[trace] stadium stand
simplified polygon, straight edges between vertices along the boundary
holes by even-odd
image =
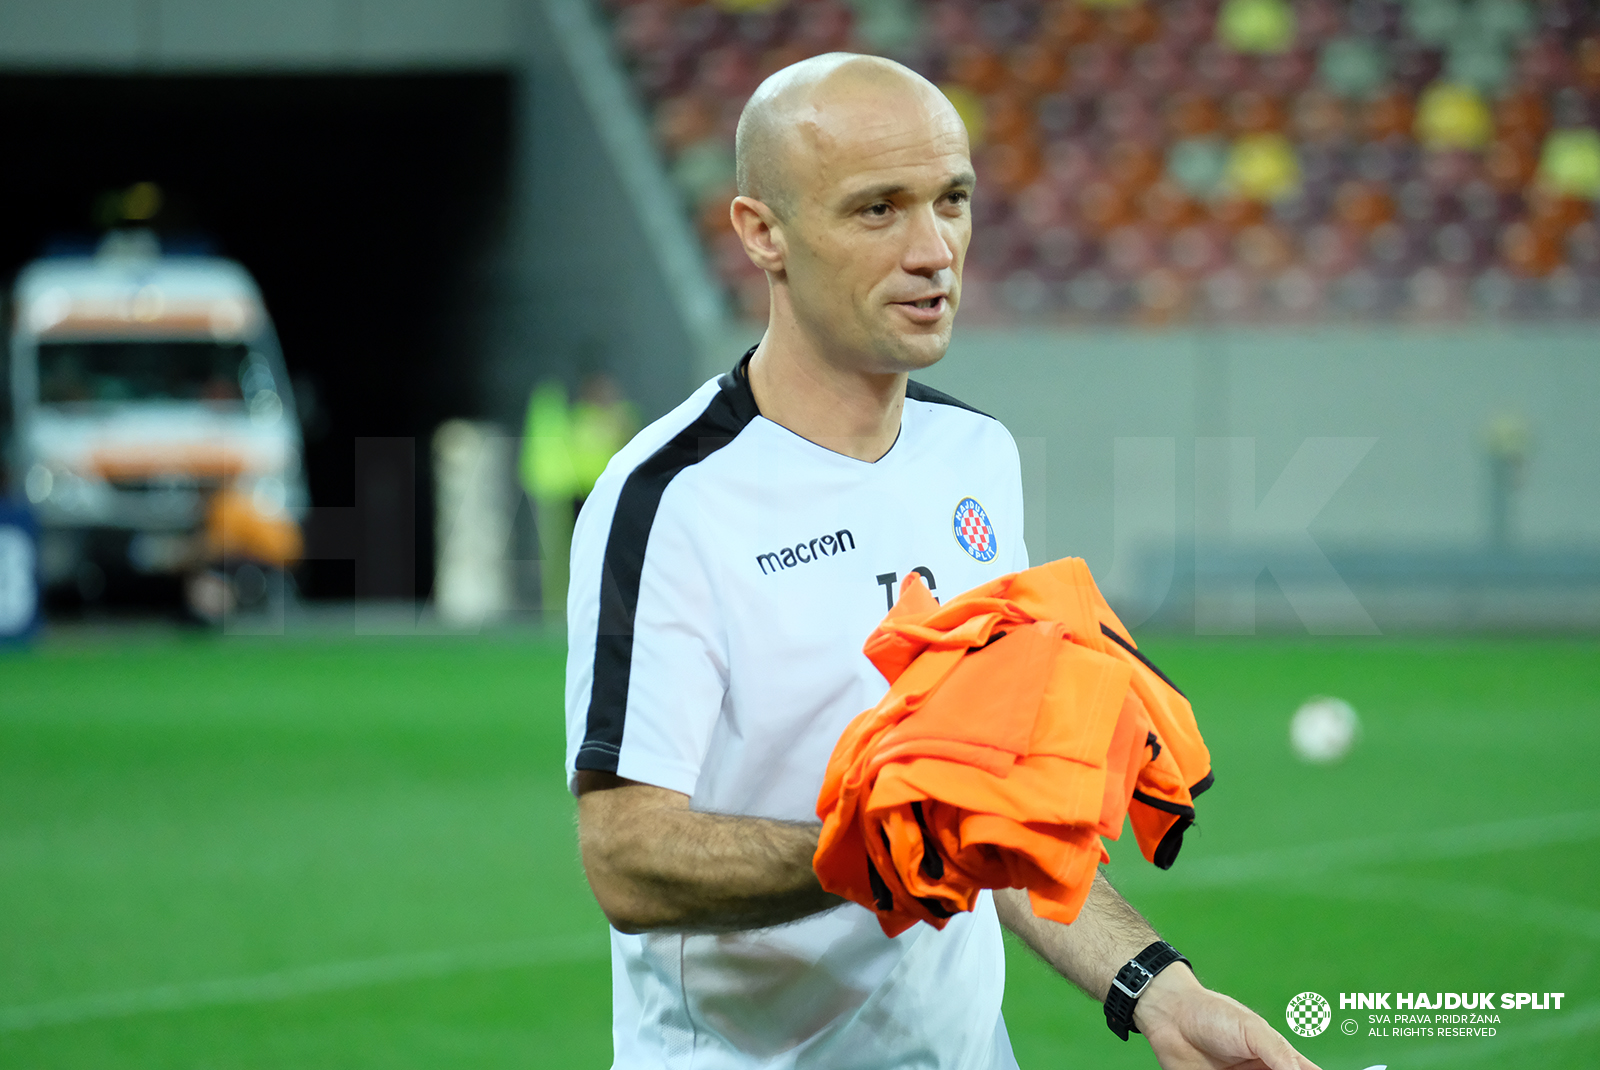
[[[1048,323],[1287,323],[1600,317],[1600,236],[1594,210],[1600,184],[1600,4],[1577,0],[850,0],[606,0],[614,41],[653,120],[655,136],[717,273],[745,318],[765,319],[766,287],[729,228],[733,134],[739,110],[760,79],[792,61],[833,49],[873,52],[901,60],[942,86],[969,123],[980,180],[963,318]]]

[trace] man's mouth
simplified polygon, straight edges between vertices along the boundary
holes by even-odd
[[[932,311],[942,308],[946,295],[941,294],[928,297],[899,303],[913,308]]]

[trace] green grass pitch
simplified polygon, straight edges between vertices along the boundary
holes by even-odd
[[[0,655],[0,1068],[602,1068],[609,1064],[609,974],[602,921],[575,860],[572,807],[562,782],[561,649],[527,639],[63,639]],[[1173,871],[1160,873],[1116,843],[1109,876],[1195,963],[1202,978],[1260,1011],[1284,1032],[1284,1005],[1312,989],[1335,1001],[1334,1028],[1297,1041],[1326,1070],[1391,1067],[1575,1068],[1600,1066],[1600,644],[1590,640],[1151,640],[1147,650],[1193,699],[1213,753],[1217,782]],[[1006,1009],[1024,1069],[1154,1067],[1144,1041],[1116,1042],[1097,1008],[1013,945]],[[1368,1037],[1365,1012],[1339,1014],[1339,991],[1565,991],[1563,1010],[1502,1012],[1497,1037],[1460,1039]],[[1306,768],[1288,756],[1286,718],[1299,702],[1317,692],[1345,697],[1363,714],[1365,735],[1344,763]],[[1339,1031],[1343,1018],[1363,1018],[1359,1036]]]

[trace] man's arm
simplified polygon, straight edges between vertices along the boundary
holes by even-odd
[[[1181,961],[1165,968],[1148,984],[1134,1011],[1134,1023],[1145,1036],[1163,1070],[1318,1070],[1253,1011],[1229,997],[1205,988]],[[1097,870],[1088,898],[1075,921],[1068,926],[1034,917],[1025,890],[999,889],[993,894],[1001,922],[1062,975],[1102,1003],[1121,967],[1160,936]]]
[[[653,930],[721,932],[761,928],[785,923],[841,905],[844,900],[823,891],[811,865],[821,825],[691,811],[688,795],[626,780],[610,774],[580,771],[577,780],[579,839],[582,861],[592,890],[612,926],[629,934]]]
[[[1098,869],[1087,899],[1077,919],[1069,926],[1037,918],[1032,912],[1026,891],[1018,889],[995,890],[995,902],[1001,922],[1068,980],[1096,999],[1103,1001],[1113,979],[1122,966],[1160,936],[1114,889]],[[1181,962],[1162,973],[1183,967]]]

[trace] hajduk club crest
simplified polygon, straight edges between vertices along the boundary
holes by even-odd
[[[962,500],[957,506],[954,513],[954,535],[961,548],[979,562],[990,562],[997,553],[997,543],[992,523],[979,502],[970,497]]]

